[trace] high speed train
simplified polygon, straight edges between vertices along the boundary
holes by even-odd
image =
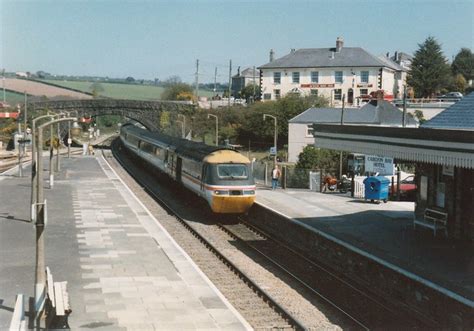
[[[231,148],[222,146],[210,146],[205,144],[168,136],[157,132],[153,132],[143,129],[131,124],[126,124],[121,127],[120,138],[123,145],[132,153],[138,156],[171,177],[177,182],[205,199],[214,213],[246,213],[255,201],[256,186],[253,178],[249,159]]]

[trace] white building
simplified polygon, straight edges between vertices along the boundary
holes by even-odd
[[[386,95],[392,95],[396,98],[402,96],[406,78],[406,70],[385,56],[377,57],[358,47],[344,47],[343,39],[339,37],[336,42],[336,48],[316,48],[292,50],[289,54],[277,59],[273,59],[273,49],[270,53],[270,62],[259,67],[261,74],[260,82],[261,86],[262,100],[276,100],[290,92],[308,95],[312,94],[327,97],[333,106],[341,104],[344,95],[347,104],[357,105],[358,97],[369,94],[378,90],[384,90]]]

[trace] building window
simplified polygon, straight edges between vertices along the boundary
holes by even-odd
[[[300,81],[300,73],[298,72],[292,72],[292,79],[293,83],[299,83]]]
[[[306,137],[314,137],[314,130],[312,125],[309,125],[307,126]]]
[[[274,72],[273,75],[273,80],[274,84],[280,84],[281,82],[281,72]]]
[[[335,71],[335,82],[338,83],[343,83],[343,72],[341,71]]]
[[[368,83],[369,81],[369,71],[361,71],[360,82],[363,83]]]
[[[311,89],[310,92],[311,95],[314,96],[318,96],[318,90],[316,89]]]
[[[317,71],[312,71],[311,74],[311,83],[318,83],[319,81],[319,72]]]
[[[338,101],[342,100],[342,89],[335,89],[334,92],[334,100],[340,100]]]
[[[363,95],[368,95],[368,89],[360,89],[360,93],[361,97]]]
[[[280,89],[275,89],[274,91],[274,95],[276,100],[280,99],[281,95],[280,93]]]
[[[264,93],[263,98],[265,100],[271,100],[271,93]]]

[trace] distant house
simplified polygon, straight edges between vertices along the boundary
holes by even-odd
[[[29,77],[29,73],[23,72],[16,72],[15,75],[16,73],[16,77],[21,78],[27,78]]]
[[[310,108],[299,115],[293,118],[289,121],[288,136],[288,162],[297,162],[299,155],[307,145],[314,145],[313,124],[341,124],[342,108]],[[344,110],[343,123],[353,125],[371,125],[397,127],[401,127],[403,123],[403,113],[399,109],[389,102],[380,100],[374,100],[360,108],[347,108]],[[406,119],[406,126],[411,127],[418,127],[418,121],[411,116],[407,114]]]
[[[391,60],[395,62],[403,68],[408,71],[411,69],[411,65],[413,60],[413,57],[407,53],[401,52],[396,51],[392,57],[390,57]]]
[[[378,90],[384,90],[386,95],[390,94],[398,97],[402,95],[406,77],[406,70],[396,63],[389,59],[376,57],[360,47],[344,47],[344,40],[339,37],[336,41],[336,47],[320,48],[292,49],[290,53],[276,60],[272,49],[270,53],[270,62],[259,67],[261,74],[261,88],[262,100],[276,100],[288,93],[299,93],[303,95],[316,95],[323,96],[330,100],[331,105],[340,105],[344,94],[346,104],[357,104],[358,97],[370,94]]]
[[[260,75],[259,70],[252,68],[247,68],[241,72],[239,67],[237,74],[232,77],[232,95],[235,97],[239,97],[240,91],[248,85],[252,84],[259,85]]]

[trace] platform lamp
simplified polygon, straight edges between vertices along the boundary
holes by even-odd
[[[31,176],[31,204],[30,219],[35,222],[36,212],[35,214],[36,198],[36,185],[35,185],[37,178],[37,161],[36,148],[41,149],[42,151],[42,146],[36,147],[36,125],[37,121],[47,118],[52,119],[57,115],[53,114],[48,114],[37,117],[32,120],[32,140],[31,145],[32,153]]]
[[[43,315],[46,293],[45,294],[46,286],[45,257],[44,229],[46,222],[46,200],[44,200],[43,183],[43,166],[42,149],[41,147],[43,143],[43,129],[48,126],[52,126],[57,123],[68,121],[77,121],[77,118],[60,118],[41,124],[38,128],[38,135],[36,153],[37,151],[37,173],[35,185],[37,186],[36,191],[36,220],[35,224],[36,232],[36,261],[35,265],[34,312],[34,323],[36,328],[39,329]]]
[[[215,127],[215,143],[217,147],[218,145],[218,116],[211,114],[207,114],[207,118],[210,119],[212,117],[216,118],[215,119],[216,126]]]

